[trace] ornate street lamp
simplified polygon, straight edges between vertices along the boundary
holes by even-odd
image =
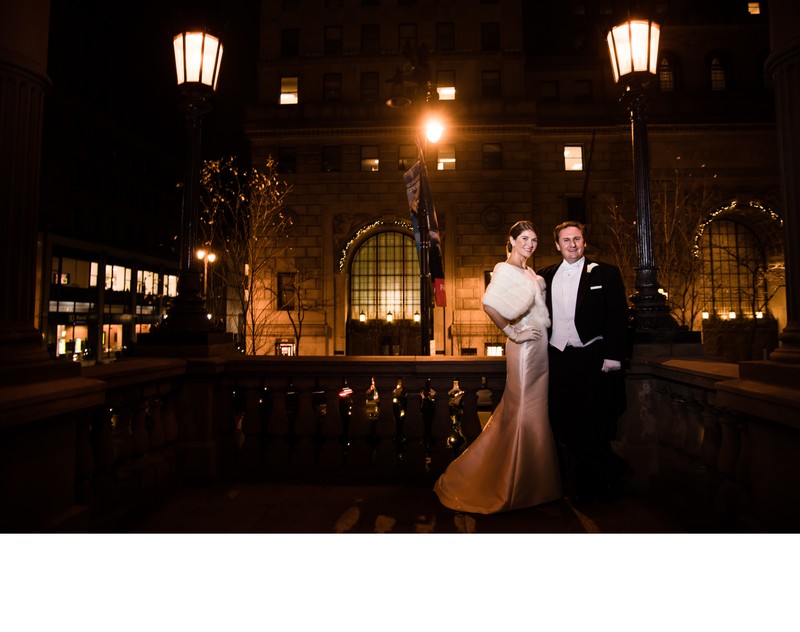
[[[608,31],[607,40],[615,82],[625,87],[621,100],[630,112],[635,182],[635,196],[638,264],[636,270],[635,284],[636,292],[631,298],[634,308],[637,332],[662,332],[673,331],[678,327],[672,317],[664,295],[659,290],[653,245],[649,181],[649,155],[646,124],[646,100],[648,87],[657,70],[660,26],[651,20],[630,19]]]
[[[194,256],[198,240],[200,175],[201,165],[201,136],[202,118],[211,108],[210,100],[216,90],[223,48],[218,38],[203,31],[178,33],[173,40],[178,87],[182,99],[181,106],[185,113],[187,147],[182,210],[180,228],[180,274],[178,284],[178,293],[165,324],[166,330],[184,333],[210,331],[212,326],[208,319],[205,301],[205,291],[200,282],[199,260]],[[204,259],[206,267],[209,259]]]

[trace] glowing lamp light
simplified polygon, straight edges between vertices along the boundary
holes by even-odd
[[[434,143],[438,142],[441,138],[443,134],[444,128],[443,124],[437,119],[433,119],[426,124],[426,137],[429,141]]]
[[[737,315],[735,311],[730,311],[728,315],[729,319],[733,320],[736,319]]]
[[[200,83],[216,90],[219,73],[223,47],[218,38],[203,32],[182,32],[174,37],[173,43],[178,85],[189,83]]]
[[[708,311],[703,311],[702,314],[702,319],[704,320],[708,320],[710,317],[710,315]]]
[[[763,312],[761,311],[756,311],[755,314],[755,318],[758,319],[763,319]]]
[[[414,312],[413,318],[414,322],[420,322],[421,317],[419,312],[417,311]]]
[[[364,312],[362,310],[359,315],[359,318],[360,322],[366,322],[366,316]]]
[[[658,49],[660,34],[660,26],[650,20],[630,20],[611,29],[607,36],[607,43],[611,58],[615,84],[620,78],[632,73],[645,72],[656,74],[658,58]]]
[[[386,321],[388,322],[392,322],[393,320],[393,314],[391,311],[386,313]]]

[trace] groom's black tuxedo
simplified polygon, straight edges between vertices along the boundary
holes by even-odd
[[[573,500],[607,496],[613,491],[618,480],[629,466],[612,451],[610,442],[617,434],[616,421],[625,408],[624,372],[619,370],[605,373],[601,370],[606,359],[624,362],[627,356],[627,302],[620,272],[616,266],[586,259],[579,279],[575,305],[574,324],[581,342],[585,344],[602,335],[602,340],[596,340],[583,347],[566,347],[563,351],[549,345],[549,416],[558,445],[566,486],[574,488]],[[552,290],[554,277],[560,266],[560,262],[538,272],[547,282],[546,303],[553,323],[556,319],[553,310]],[[552,339],[552,326],[548,331],[548,337]]]
[[[574,322],[581,341],[585,343],[602,335],[603,358],[624,361],[627,354],[627,303],[621,274],[618,268],[610,264],[594,261],[585,259],[578,287]],[[549,313],[553,316],[552,299],[552,282],[561,262],[538,271],[547,283],[546,301]]]

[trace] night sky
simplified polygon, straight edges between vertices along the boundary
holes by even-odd
[[[48,73],[56,88],[115,118],[122,126],[159,141],[168,152],[171,146],[181,152],[184,132],[183,114],[178,107],[172,39],[178,31],[205,24],[223,39],[224,51],[218,89],[213,102],[213,110],[204,118],[203,139],[203,156],[241,155],[249,150],[241,129],[246,102],[254,100],[256,92],[256,69],[260,0],[238,0],[191,2],[184,0],[145,0],[123,3],[94,0],[52,0]]]

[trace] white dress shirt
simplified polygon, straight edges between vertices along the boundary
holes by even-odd
[[[568,346],[580,347],[584,346],[580,339],[574,323],[578,288],[585,259],[583,257],[573,264],[563,261],[553,277],[551,291],[552,315],[552,332],[550,341],[551,345],[562,351]]]

